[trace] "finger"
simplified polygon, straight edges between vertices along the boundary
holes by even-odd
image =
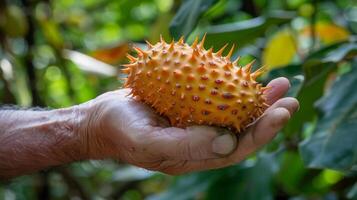
[[[279,107],[281,107],[285,108],[289,111],[290,115],[291,115],[296,112],[299,108],[299,103],[296,98],[290,97],[286,97],[278,100],[265,111],[266,112],[270,112],[268,111],[273,110]]]
[[[157,134],[161,135],[155,138],[157,147],[161,153],[166,155],[169,159],[178,160],[202,160],[207,159],[218,158],[226,155],[232,152],[236,147],[237,143],[235,135],[227,130],[213,127],[205,126],[193,126],[185,129],[176,128],[172,127],[163,129]]]
[[[279,77],[269,82],[270,83],[266,86],[270,88],[271,89],[266,90],[265,95],[267,99],[267,104],[271,105],[279,99],[285,95],[285,94],[288,90],[290,86],[289,80],[288,79],[283,77]]]
[[[259,148],[267,143],[274,138],[277,133],[287,122],[291,116],[289,110],[283,107],[279,107],[269,111],[265,116],[259,120],[259,122],[250,131],[243,136],[241,140],[238,148],[236,153],[242,154],[239,156],[244,158]]]
[[[232,165],[242,161],[242,160],[272,139],[276,134],[284,125],[290,119],[290,115],[289,111],[285,108],[277,108],[270,111],[263,116],[256,125],[255,129],[248,133],[240,139],[239,144],[237,148],[233,153],[226,157],[222,158],[212,159],[208,159],[201,161],[193,161],[185,163],[185,171],[187,172],[220,168]],[[179,173],[181,169],[172,169],[169,173]]]

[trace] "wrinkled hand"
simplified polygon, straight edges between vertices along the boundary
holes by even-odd
[[[297,100],[289,97],[281,98],[289,88],[289,81],[285,78],[278,78],[267,84],[272,88],[265,93],[270,106],[260,118],[243,133],[236,135],[225,129],[206,126],[194,126],[183,129],[169,126],[168,122],[153,111],[150,107],[138,102],[127,96],[130,90],[124,89],[106,93],[87,103],[81,105],[78,107],[88,113],[85,122],[81,123],[80,130],[82,137],[86,140],[89,157],[97,159],[110,158],[119,159],[127,163],[148,169],[163,172],[169,174],[180,174],[195,171],[225,167],[239,162],[271,140],[290,118],[299,106]]]

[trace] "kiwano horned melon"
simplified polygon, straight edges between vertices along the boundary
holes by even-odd
[[[200,43],[197,38],[191,46],[185,43],[182,38],[177,42],[166,43],[163,39],[155,45],[148,43],[148,50],[133,47],[137,51],[138,57],[128,56],[131,62],[125,65],[123,72],[128,74],[124,87],[131,88],[131,94],[137,99],[151,106],[160,114],[167,117],[170,121],[171,125],[178,127],[184,127],[195,124],[212,125],[231,128],[235,131],[239,132],[245,129],[245,127],[259,117],[267,107],[266,100],[263,93],[267,88],[262,86],[254,80],[262,73],[262,68],[251,74],[252,63],[242,67],[237,65],[238,59],[232,63],[230,60],[234,46],[230,51],[227,56],[222,56],[222,52],[227,45],[215,53],[210,49],[204,49],[204,37]]]

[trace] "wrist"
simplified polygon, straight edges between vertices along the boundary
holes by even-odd
[[[79,110],[76,105],[73,107],[53,110],[49,111],[45,111],[45,114],[49,116],[50,120],[49,125],[53,127],[56,130],[51,131],[56,141],[52,149],[53,154],[58,157],[61,163],[59,164],[83,160],[87,159],[89,158],[87,149],[86,142],[83,138],[80,131],[80,124],[85,120],[84,113]]]
[[[101,103],[96,102],[92,100],[92,101],[72,107],[73,113],[74,122],[76,125],[75,133],[80,137],[81,143],[81,152],[83,152],[82,156],[86,159],[103,159],[112,157],[115,146],[110,137],[109,139],[109,127],[105,124],[103,124],[104,112],[102,108]]]

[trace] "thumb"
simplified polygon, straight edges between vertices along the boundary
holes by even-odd
[[[237,139],[235,135],[226,129],[206,126],[192,126],[185,129],[175,128],[172,127],[161,130],[167,133],[159,135],[166,135],[167,137],[161,139],[164,139],[161,150],[168,156],[172,159],[177,160],[201,160],[213,158],[217,158],[222,157],[231,153],[236,148],[237,144]]]
[[[222,128],[216,128],[217,132],[218,130],[219,135],[213,139],[212,144],[212,151],[217,154],[220,155],[227,155],[231,153],[236,149],[237,145],[237,138],[235,134],[231,132],[226,129]]]

